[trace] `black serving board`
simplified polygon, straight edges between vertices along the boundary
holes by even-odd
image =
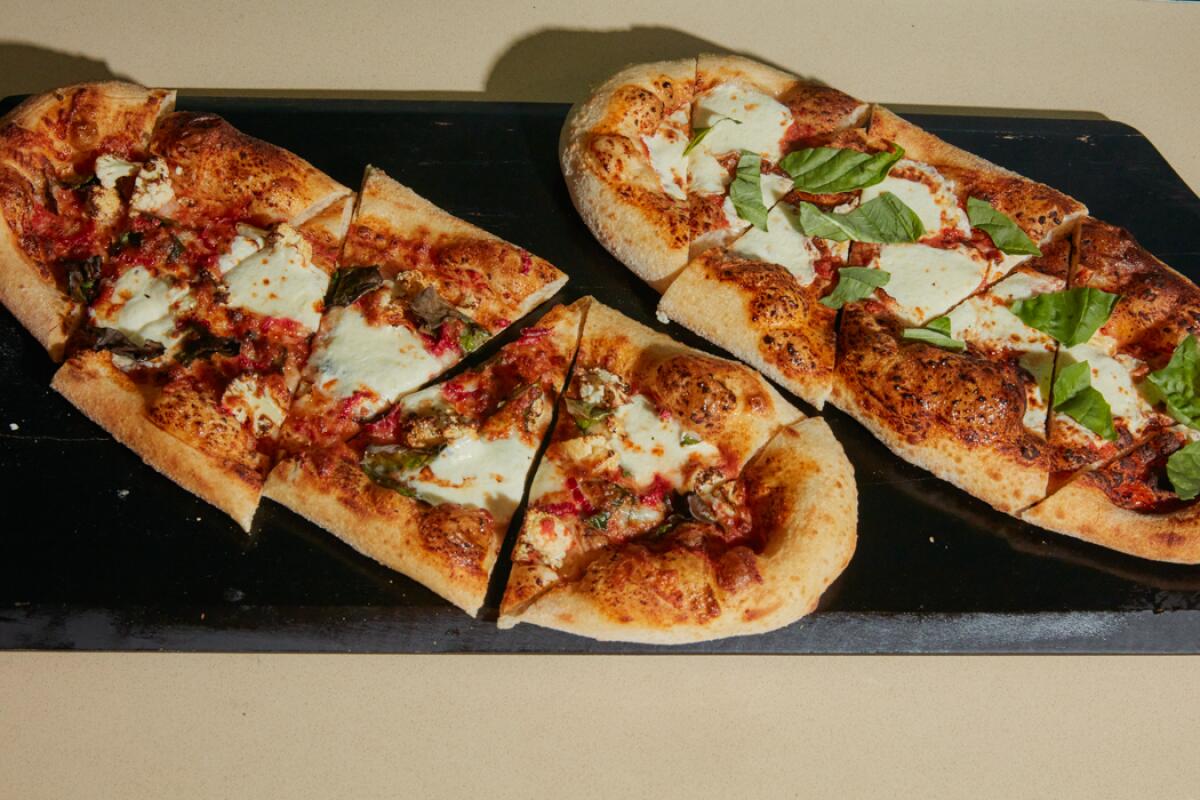
[[[55,367],[7,311],[0,311],[0,498],[5,513],[0,553],[0,648],[58,649],[411,652],[852,652],[1200,652],[1200,568],[1156,564],[1122,556],[1022,524],[892,456],[857,424],[831,407],[824,413],[856,468],[860,498],[859,544],[855,558],[809,618],[776,633],[676,648],[600,643],[527,625],[505,632],[494,627],[495,600],[507,572],[503,559],[481,620],[468,617],[421,586],[366,559],[285,509],[265,500],[249,537],[221,514],[151,470],[47,387]],[[633,317],[711,352],[714,348],[673,325],[664,327],[653,319],[656,295],[600,248],[571,207],[557,164],[556,145],[567,105],[217,98],[182,96],[179,108],[220,113],[241,129],[294,150],[348,185],[357,186],[365,163],[377,165],[440,206],[552,261],[572,277],[560,300],[591,294]],[[1200,201],[1145,138],[1129,126],[1109,121],[912,114],[908,118],[963,148],[1077,196],[1099,217],[1125,225],[1152,251],[1194,279],[1200,276]]]

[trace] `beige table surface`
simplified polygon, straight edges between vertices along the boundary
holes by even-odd
[[[573,796],[1200,797],[1200,761],[1195,744],[1200,713],[1200,660],[1168,658],[452,657],[46,654],[0,653],[0,798],[68,797]],[[1134,125],[1150,137],[1193,188],[1200,189],[1198,54],[1200,4],[1150,2],[914,3],[885,2],[667,3],[621,0],[584,4],[552,2],[310,3],[69,3],[0,1],[0,96],[116,74],[154,85],[361,95],[567,100],[626,62],[723,49],[748,53],[870,99],[897,104],[1094,112]]]

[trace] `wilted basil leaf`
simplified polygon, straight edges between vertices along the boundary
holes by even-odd
[[[967,203],[967,211],[970,224],[988,234],[997,248],[1007,254],[1042,256],[1041,250],[1013,220],[986,201],[970,196]]]
[[[839,278],[838,284],[830,294],[820,300],[823,305],[835,309],[841,309],[845,304],[867,298],[878,288],[886,285],[890,279],[890,273],[883,270],[861,267],[847,267],[838,269]]]
[[[325,299],[326,308],[350,305],[363,295],[383,285],[383,278],[378,266],[351,266],[337,269],[331,278]]]
[[[182,241],[176,236],[171,234],[171,245],[167,255],[168,262],[173,263],[177,262],[185,253],[186,249]]]
[[[483,345],[490,337],[490,333],[482,327],[473,323],[467,323],[459,337],[460,345],[464,353],[469,353],[473,352]]]
[[[193,326],[181,343],[180,348],[175,357],[177,361],[185,365],[189,364],[195,359],[218,354],[230,357],[236,356],[240,351],[240,342],[234,338],[224,338],[216,336],[206,329],[199,326]]]
[[[730,187],[730,198],[739,217],[766,232],[768,211],[763,202],[761,187],[761,158],[758,154],[743,150],[737,166],[736,177]]]
[[[115,354],[139,361],[151,360],[160,357],[165,351],[164,345],[156,341],[147,340],[140,344],[135,343],[119,330],[114,328],[100,328],[94,330],[92,348],[96,350],[107,350]]]
[[[1195,337],[1189,334],[1175,349],[1169,362],[1165,367],[1148,375],[1147,380],[1157,390],[1164,402],[1168,412],[1175,420],[1200,430],[1200,348]]]
[[[566,408],[574,419],[580,431],[586,432],[597,422],[613,413],[611,409],[602,408],[573,398],[565,398]]]
[[[89,303],[96,297],[101,270],[102,260],[99,256],[93,256],[85,260],[65,262],[67,285],[69,295],[78,302]]]
[[[684,433],[680,441],[680,445],[684,447],[692,446],[700,443],[701,439],[690,433]]]
[[[1166,465],[1167,475],[1175,492],[1179,498],[1186,501],[1194,499],[1200,492],[1200,442],[1192,442],[1169,456]]]
[[[423,450],[408,448],[401,445],[372,445],[366,449],[360,462],[360,467],[370,479],[380,485],[410,497],[417,497],[417,492],[406,482],[411,474],[423,468],[437,455],[438,450]]]
[[[584,518],[583,521],[589,526],[598,530],[606,530],[611,516],[610,512],[600,512]]]
[[[1048,334],[1068,348],[1088,341],[1096,331],[1108,321],[1119,296],[1090,287],[1078,287],[1068,290],[1042,294],[1018,301],[1009,306],[1010,310],[1029,326]]]
[[[867,153],[851,149],[823,147],[809,148],[789,153],[780,163],[781,168],[791,176],[796,189],[811,194],[833,194],[861,189],[881,182],[895,163],[903,157],[905,151],[898,145],[893,143],[891,152]]]
[[[1100,392],[1091,385],[1091,368],[1087,361],[1081,361],[1070,365],[1059,371],[1053,385],[1054,409],[1070,417],[1087,429],[1109,441],[1115,441],[1117,437],[1109,404]]]

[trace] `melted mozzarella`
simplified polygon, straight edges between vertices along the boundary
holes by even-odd
[[[959,206],[954,184],[928,165],[901,158],[893,170],[916,171],[921,180],[912,180],[890,174],[881,182],[862,190],[860,202],[865,203],[886,192],[894,195],[911,209],[922,222],[927,235],[936,234],[946,229],[957,228],[966,235],[970,236],[970,223],[965,213]]]
[[[398,403],[407,413],[424,415],[428,415],[450,407],[442,391],[442,384],[437,384],[407,395]]]
[[[765,232],[751,226],[730,248],[733,253],[747,258],[781,265],[790,271],[802,286],[807,286],[815,280],[814,262],[822,255],[812,239],[800,232],[796,223],[797,213],[795,208],[785,203],[779,203],[768,214],[768,228]],[[835,255],[845,258],[849,249],[849,243],[828,242],[833,246]]]
[[[174,284],[163,278],[156,278],[142,266],[136,266],[123,273],[112,287],[110,303],[92,308],[93,323],[100,327],[115,328],[136,344],[151,341],[159,342],[169,348],[182,338],[182,334],[175,330],[177,316],[194,302],[185,284]]]
[[[1095,334],[1089,342],[1061,350],[1064,360],[1060,367],[1086,360],[1091,370],[1091,385],[1102,394],[1109,405],[1114,419],[1124,418],[1130,433],[1136,436],[1146,425],[1152,412],[1152,407],[1143,396],[1134,382],[1132,373],[1143,363],[1125,354],[1115,354],[1115,342],[1102,334]]]
[[[531,486],[529,499],[530,505],[548,494],[564,489],[566,484],[566,476],[556,462],[549,458],[544,458],[540,461]]]
[[[673,416],[663,419],[644,395],[636,395],[627,403],[618,408],[613,414],[618,424],[618,432],[610,443],[617,454],[621,467],[638,486],[646,486],[653,482],[656,475],[660,475],[676,487],[681,484],[683,467],[694,456],[698,456],[704,461],[716,461],[720,454],[715,446],[703,441],[684,446],[681,442],[686,432]]]
[[[1047,398],[1049,397],[1053,376],[1054,355],[1052,348],[1045,350],[1037,350],[1025,353],[1019,358],[1019,363],[1034,379],[1034,383],[1026,385],[1026,409],[1022,423],[1030,430],[1040,436],[1045,436],[1048,409]]]
[[[561,567],[574,541],[573,531],[564,521],[553,515],[531,509],[526,516],[518,546],[519,550],[534,550],[544,564],[556,569]]]
[[[265,247],[267,232],[249,225],[237,224],[237,233],[231,242],[226,252],[218,258],[218,266],[222,275],[228,272],[244,260]]]
[[[651,165],[658,176],[665,193],[674,198],[686,201],[687,159],[684,154],[688,141],[688,107],[683,107],[667,118],[652,135],[642,137],[647,150]]]
[[[121,178],[136,174],[140,169],[139,165],[110,154],[105,154],[97,157],[94,170],[97,179],[102,187],[110,189],[115,188],[117,181]]]
[[[953,337],[987,346],[1008,348],[1027,351],[1038,350],[1052,352],[1054,348],[1053,337],[1028,326],[1008,308],[1011,303],[1037,295],[1056,291],[1062,288],[1062,280],[1037,273],[1018,272],[1003,280],[984,294],[967,299],[949,313]]]
[[[518,436],[496,439],[484,439],[472,434],[457,439],[443,448],[425,468],[407,481],[421,499],[435,504],[450,503],[485,508],[500,522],[509,519],[519,503],[523,492],[525,480],[537,449],[525,443]]]
[[[914,243],[882,245],[876,265],[890,274],[890,279],[883,289],[897,303],[899,315],[919,325],[943,313],[979,288],[987,273],[987,263],[981,259],[973,258],[970,251],[934,248]]]
[[[336,309],[326,316],[327,329],[318,337],[310,362],[316,370],[314,384],[338,398],[349,397],[357,392],[369,392],[375,397],[364,405],[362,413],[368,414],[391,403],[401,395],[418,387],[453,361],[453,357],[441,359],[429,353],[419,335],[405,326],[371,325],[358,309],[352,306]]]
[[[692,117],[693,131],[710,127],[709,133],[691,151],[688,165],[690,186],[693,191],[704,193],[722,193],[730,177],[718,161],[719,155],[746,150],[758,153],[770,161],[778,161],[782,155],[782,141],[793,120],[790,110],[770,96],[734,82],[721,84],[700,96],[696,101]],[[727,121],[720,122],[724,118],[736,120],[742,124]]]
[[[271,239],[267,245],[242,261],[223,276],[230,296],[228,302],[231,307],[243,308],[268,317],[280,317],[295,320],[310,330],[315,330],[320,322],[319,305],[328,287],[329,275],[311,263],[310,256],[311,251],[295,231],[285,224]]]

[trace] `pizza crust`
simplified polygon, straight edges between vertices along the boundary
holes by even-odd
[[[261,480],[230,462],[190,446],[153,423],[147,416],[147,399],[131,379],[113,365],[109,353],[83,352],[63,364],[55,374],[51,386],[88,417],[140,456],[146,463],[178,484],[231,516],[244,530],[249,531],[259,501]]]
[[[1021,519],[1043,528],[1120,552],[1146,559],[1184,564],[1200,564],[1200,504],[1194,503],[1178,511],[1165,514],[1145,514],[1125,509],[1113,504],[1101,490],[1077,477],[1052,495],[1019,515]]]
[[[495,531],[479,570],[448,568],[446,559],[424,546],[420,540],[421,503],[376,485],[351,462],[332,455],[333,463],[320,469],[309,456],[301,455],[282,460],[268,477],[263,494],[333,534],[360,553],[417,581],[471,615],[477,614],[486,594],[488,578],[495,562],[504,533],[503,527]]]
[[[4,217],[0,213],[0,301],[48,352],[51,358],[57,362],[62,360],[67,341],[82,317],[82,307],[43,276],[37,265],[25,254]]]
[[[576,209],[596,238],[615,258],[660,292],[687,263],[689,246],[688,203],[665,194],[640,136],[652,134],[666,117],[685,102],[690,107],[696,67],[693,59],[635,65],[619,72],[595,90],[586,102],[573,108],[564,125],[560,141],[560,161],[568,190]]]
[[[818,409],[822,409],[832,387],[836,342],[836,312],[821,305],[817,283],[804,288],[783,266],[743,259],[715,249],[695,257],[663,295],[658,306],[658,316],[680,324],[751,365]],[[721,274],[724,269],[731,270],[731,278],[722,279]]]
[[[555,585],[517,613],[502,614],[498,625],[505,629],[523,621],[600,640],[666,644],[694,643],[735,636],[763,633],[790,625],[816,608],[820,596],[849,563],[856,545],[857,497],[852,467],[825,421],[818,418],[802,420],[778,432],[746,468],[756,525],[765,525],[765,549],[753,558],[760,581],[733,590],[722,586],[707,559],[688,550],[646,560],[640,554],[631,570],[626,568],[634,548],[613,549],[591,563],[580,579]],[[621,575],[646,578],[636,583],[619,583]],[[668,594],[655,591],[664,586]]]

